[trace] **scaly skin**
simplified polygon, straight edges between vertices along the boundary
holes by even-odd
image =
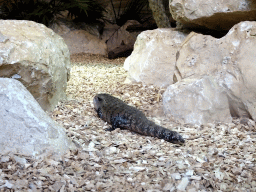
[[[97,112],[98,116],[105,121],[112,125],[112,128],[108,129],[110,131],[117,129],[115,128],[127,129],[143,135],[155,137],[166,140],[166,141],[178,144],[181,144],[185,142],[181,135],[176,132],[157,125],[153,122],[147,119],[145,115],[139,110],[134,107],[128,105],[119,99],[108,94],[98,94],[94,97],[93,104],[94,102],[94,107]]]

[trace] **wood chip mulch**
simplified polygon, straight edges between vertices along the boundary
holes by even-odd
[[[79,148],[74,151],[70,151],[62,158],[57,160],[49,156],[40,159],[36,159],[19,154],[5,155],[0,156],[0,191],[99,191],[124,192],[145,191],[151,192],[166,191],[186,191],[190,192],[223,191],[251,192],[256,191],[256,137],[255,122],[250,120],[245,124],[240,124],[239,119],[235,119],[229,124],[209,124],[201,126],[195,126],[180,123],[171,118],[164,115],[161,108],[162,95],[165,89],[152,86],[147,86],[137,83],[125,83],[127,73],[123,68],[124,58],[109,60],[101,56],[78,54],[71,57],[72,64],[71,77],[67,89],[68,100],[60,103],[50,115],[55,120],[65,128],[68,135]],[[165,127],[179,132],[186,140],[185,145],[176,145],[156,138],[144,136],[125,130],[118,129],[112,132],[104,131],[110,126],[98,118],[93,108],[92,100],[96,93],[109,93],[142,110],[149,119]]]

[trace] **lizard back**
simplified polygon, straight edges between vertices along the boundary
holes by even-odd
[[[143,135],[156,137],[174,143],[178,143],[180,144],[185,142],[181,135],[174,131],[162,127],[147,119],[145,115],[141,111],[136,108],[126,104],[121,100],[108,94],[98,94],[94,97],[93,104],[94,102],[94,107],[97,112],[98,116],[105,121],[112,125],[110,131],[116,129],[116,128],[127,129]]]

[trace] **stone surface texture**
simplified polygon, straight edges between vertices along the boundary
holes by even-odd
[[[107,55],[107,46],[105,42],[99,38],[98,34],[96,33],[97,29],[88,27],[88,31],[86,31],[82,29],[75,29],[64,24],[59,25],[61,26],[56,25],[53,27],[54,31],[62,37],[69,48],[70,54],[85,53],[98,54],[103,55]]]
[[[106,25],[101,38],[102,38],[103,41],[107,43],[108,50],[109,52],[113,50],[122,45],[128,45],[132,47],[133,47],[134,43],[135,43],[136,39],[140,32],[130,32],[126,30],[128,26],[132,25],[141,24],[137,21],[133,20],[128,20],[124,25],[120,27],[116,25]]]
[[[176,31],[172,29],[156,29],[142,32],[138,37],[136,41],[134,46],[134,50],[130,56],[125,60],[124,67],[128,72],[130,82],[131,81],[141,82],[147,84],[152,84],[161,87],[165,87],[173,83],[173,76],[175,68],[176,57],[176,53],[184,39],[186,38],[187,34],[185,33]]]
[[[200,79],[185,79],[174,84],[169,86],[163,95],[163,104],[164,110],[166,114],[171,114],[174,118],[179,120],[184,123],[197,124],[197,125],[206,124],[210,122],[215,123],[221,122],[226,123],[231,123],[232,119],[229,108],[228,99],[227,95],[223,88],[218,85],[211,77],[206,76]]]
[[[196,79],[201,78],[204,76],[209,76],[215,79],[215,80],[220,86],[224,88],[228,96],[229,106],[232,116],[239,117],[246,117],[256,120],[256,109],[255,111],[256,103],[256,78],[255,74],[256,68],[255,62],[256,58],[255,51],[256,53],[256,22],[242,22],[234,26],[227,35],[220,39],[216,39],[212,37],[194,33],[183,45],[179,52],[177,61],[176,63],[177,71],[176,75],[180,75],[177,79]]]
[[[3,154],[9,152],[35,156],[40,155],[45,152],[49,152],[58,155],[64,154],[69,148],[74,147],[67,137],[64,129],[51,119],[43,110],[26,88],[18,80],[7,78],[0,78],[0,133],[0,153]]]
[[[198,1],[190,0],[170,0],[170,11],[172,15],[175,20],[181,23],[186,27],[205,27],[210,29],[219,30],[228,30],[234,25],[242,21],[252,21],[256,19],[256,5],[255,1],[249,0],[218,0],[214,1],[208,0],[196,0]]]
[[[53,109],[60,99],[66,99],[65,89],[66,91],[66,85],[69,77],[70,69],[70,57],[68,48],[64,41],[60,36],[56,34],[50,29],[41,24],[30,21],[12,20],[0,20],[0,77],[6,77],[18,79],[30,92],[36,99],[44,110],[49,110]]]
[[[169,19],[167,15],[163,4],[163,0],[149,0],[149,6],[152,11],[153,16],[157,24],[158,28],[171,28],[170,20]]]

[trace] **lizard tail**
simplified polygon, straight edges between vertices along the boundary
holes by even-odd
[[[157,137],[157,138],[166,140],[166,141],[177,144],[181,144],[185,142],[184,138],[178,133],[165,128],[158,125],[157,125],[151,121],[147,121],[145,124],[145,122],[139,125],[135,131],[134,129],[134,131],[147,136]]]
[[[172,131],[163,127],[156,125],[154,129],[155,129],[154,134],[155,132],[155,137],[160,138],[158,139],[163,139],[169,142],[177,144],[181,144],[185,142],[185,141],[182,136],[178,133],[174,131]]]

